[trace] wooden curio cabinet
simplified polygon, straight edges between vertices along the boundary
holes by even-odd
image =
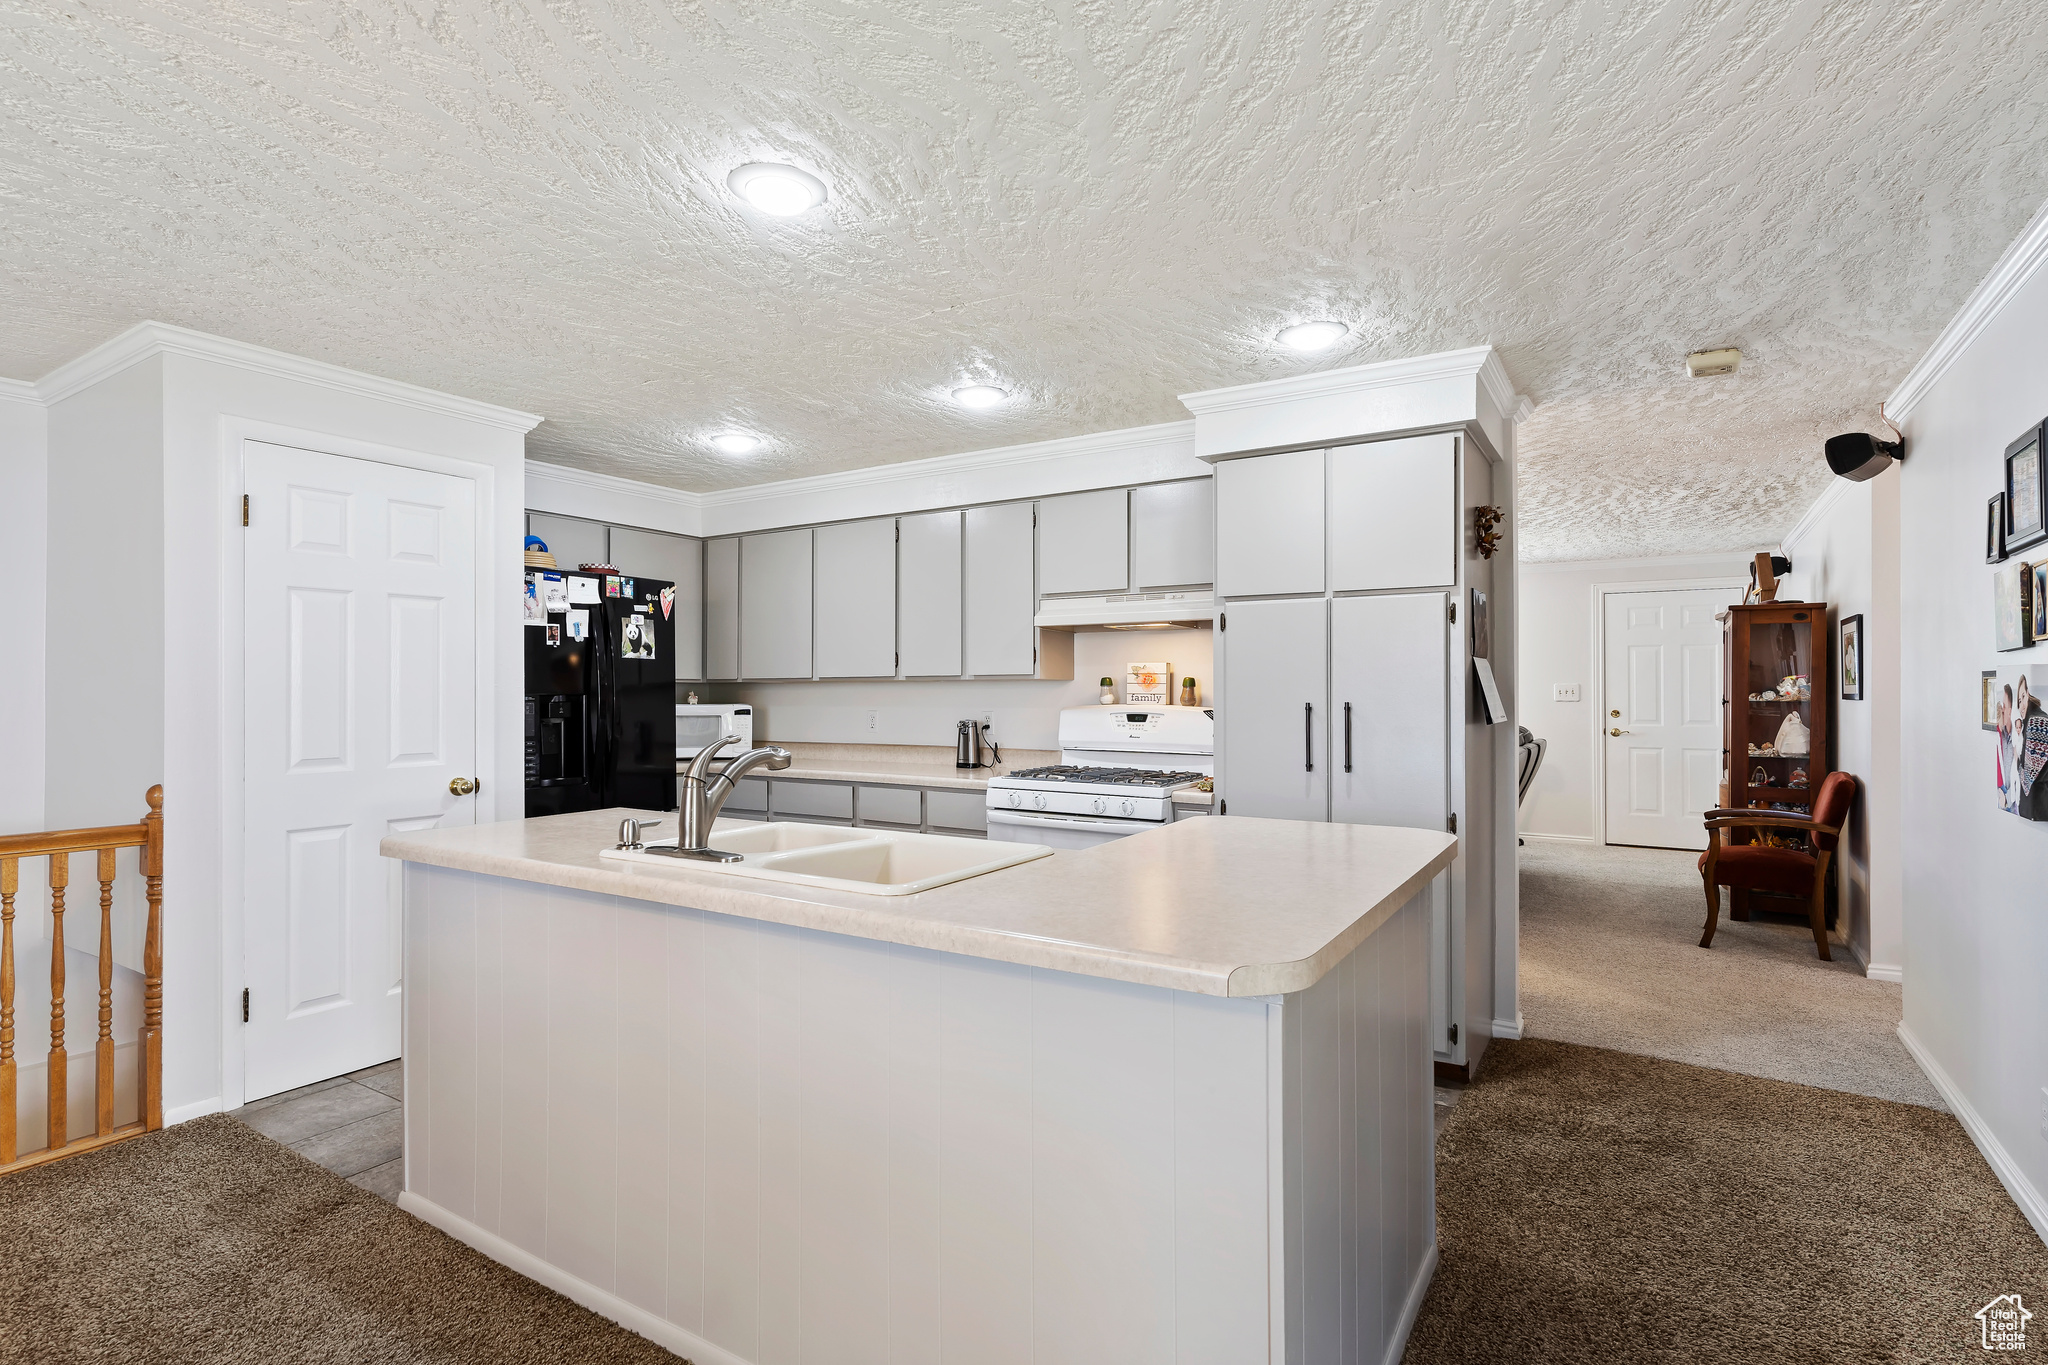
[[[1724,698],[1722,806],[1732,808],[1781,806],[1810,811],[1814,793],[1831,769],[1831,634],[1826,603],[1780,602],[1732,605],[1723,627]]]

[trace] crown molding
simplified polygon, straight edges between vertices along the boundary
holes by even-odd
[[[1496,350],[1489,346],[1481,349],[1487,352],[1478,372],[1479,383],[1492,401],[1496,410],[1511,421],[1519,400],[1514,384]]]
[[[1442,379],[1475,378],[1496,398],[1503,413],[1512,408],[1514,388],[1491,345],[1379,362],[1181,395],[1179,400],[1198,417],[1317,398],[1339,396]]]
[[[607,494],[626,496],[667,503],[694,511],[701,511],[707,495],[682,489],[642,482],[596,472],[531,460],[524,462],[527,479],[546,479]]]
[[[1758,551],[1769,548],[1760,546],[1751,549],[1702,554],[1566,560],[1518,561],[1515,568],[1519,575],[1577,572],[1629,572],[1664,568],[1678,570],[1733,570],[1738,573],[1749,565]]]
[[[1838,477],[1832,477],[1829,483],[1780,540],[1779,550],[1782,551],[1815,529],[1849,494],[1856,485],[1853,481]]]
[[[929,510],[1208,475],[1210,469],[1194,457],[1194,422],[1181,421],[895,463],[702,493],[705,535],[716,535]]]
[[[1885,412],[1894,421],[1904,421],[1937,382],[1994,319],[2017,292],[2027,284],[2048,257],[2048,204],[2044,204],[2018,238],[2014,241],[1886,401]]]
[[[40,405],[43,401],[38,393],[36,385],[28,381],[0,378],[0,401],[10,401]]]
[[[146,320],[45,375],[34,387],[40,401],[51,405],[140,361],[155,355],[174,355],[214,362],[525,434],[542,420],[539,416],[169,324]]]
[[[1509,411],[1509,420],[1516,425],[1527,420],[1537,406],[1534,400],[1525,395],[1517,395],[1513,406]]]

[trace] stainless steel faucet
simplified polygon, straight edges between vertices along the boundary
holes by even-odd
[[[709,848],[708,842],[715,819],[740,779],[757,767],[779,772],[789,766],[792,755],[784,748],[769,746],[753,749],[734,757],[717,777],[707,778],[711,759],[722,747],[739,739],[737,735],[726,735],[699,750],[679,782],[678,846],[672,855],[721,862],[740,861],[743,855]]]

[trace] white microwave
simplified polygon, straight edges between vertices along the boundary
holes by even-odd
[[[679,761],[694,758],[703,748],[728,735],[737,736],[737,745],[727,747],[720,757],[731,757],[753,747],[753,717],[751,705],[743,704],[676,704],[676,754]]]

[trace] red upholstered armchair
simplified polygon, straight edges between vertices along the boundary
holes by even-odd
[[[1810,817],[1791,812],[1756,809],[1714,809],[1705,813],[1709,844],[1699,861],[1709,910],[1700,946],[1709,949],[1717,928],[1720,907],[1719,886],[1731,888],[1731,912],[1738,918],[1748,918],[1740,910],[1747,891],[1760,890],[1809,897],[1809,921],[1820,959],[1831,960],[1825,917],[1826,870],[1856,793],[1856,778],[1840,771],[1827,774],[1815,797]],[[1723,831],[1746,827],[1807,834],[1813,852],[1751,844],[1729,844]]]

